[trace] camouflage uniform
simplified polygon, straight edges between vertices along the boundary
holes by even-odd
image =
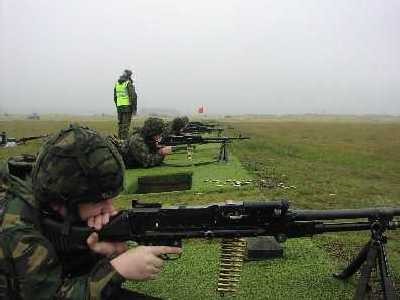
[[[82,176],[82,172],[70,175],[73,185],[78,179],[81,183],[71,194],[71,201],[88,201],[85,196],[95,201],[102,201],[93,196],[106,197],[118,192],[122,186],[123,174],[117,169],[123,166],[118,154],[103,143],[101,144],[95,139],[88,140],[93,144],[101,145],[92,147],[83,144],[81,150],[88,149],[85,153],[76,154],[75,148],[68,145],[71,141],[68,135],[61,141],[60,136],[50,139],[50,142],[59,141],[57,151],[41,151],[33,171],[33,186],[30,176],[25,180],[9,174],[6,164],[2,163],[2,167],[0,171],[0,186],[4,193],[0,193],[0,237],[0,299],[123,299],[122,295],[130,299],[136,299],[133,292],[122,290],[120,286],[124,280],[111,265],[109,259],[96,254],[89,250],[83,250],[76,258],[72,255],[68,257],[61,255],[45,235],[46,228],[42,228],[40,221],[45,197],[56,198],[67,191],[67,187],[60,181],[46,181],[46,174],[58,167],[64,170],[64,166],[71,166],[69,170],[74,170],[74,162],[84,168],[89,167],[83,173],[87,176],[87,171],[96,171],[96,165],[102,170],[106,168],[107,180],[112,178],[119,183],[114,186],[109,186],[102,189],[100,182],[96,185],[98,191],[91,192],[86,189],[88,184],[92,184],[94,179],[90,177],[87,182]],[[97,137],[92,131],[87,130],[83,132],[90,136]],[[113,162],[110,154],[119,161],[119,167]],[[61,194],[57,195],[62,183]],[[60,174],[61,179],[67,174]],[[46,160],[46,155],[52,156]],[[43,167],[37,166],[43,162]],[[78,154],[79,162],[75,159]]]
[[[117,96],[116,87],[114,87],[114,101],[116,105],[117,109],[118,119],[118,137],[121,139],[125,139],[128,137],[132,115],[136,115],[137,111],[137,96],[133,82],[125,73],[119,78],[118,82],[120,83],[127,82],[127,90],[129,98],[130,105],[126,105],[120,106],[117,105]]]
[[[132,135],[128,140],[124,141],[119,149],[125,164],[126,168],[136,168],[141,167],[146,168],[160,165],[164,159],[163,155],[159,154],[157,144],[153,140],[154,135],[160,135],[164,130],[164,122],[158,118],[148,118],[145,122],[143,127]]]
[[[54,297],[58,299],[101,299],[101,293],[109,293],[123,282],[123,278],[112,267],[108,259],[99,260],[88,273],[79,277],[66,277],[65,269],[53,246],[44,236],[40,230],[39,220],[35,220],[34,213],[37,209],[37,204],[32,194],[31,183],[9,175],[8,190],[0,205],[2,213],[0,219],[0,239],[1,243],[0,258],[0,299],[14,299],[11,295],[4,294],[11,291],[6,285],[13,285],[18,294],[17,299],[32,299],[33,294],[35,299],[50,299]],[[31,214],[27,213],[32,210]]]
[[[142,167],[145,168],[157,166],[161,164],[165,157],[159,154],[155,144],[145,139],[140,132],[136,132],[127,140],[122,144],[121,150],[121,154],[123,158],[125,165],[127,169],[134,168],[138,168]]]

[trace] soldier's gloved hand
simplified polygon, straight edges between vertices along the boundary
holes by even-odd
[[[172,147],[170,146],[166,146],[159,149],[159,154],[163,156],[164,156],[168,155],[172,153]]]
[[[114,255],[119,255],[127,251],[128,247],[126,243],[122,242],[107,242],[99,241],[98,234],[94,232],[87,239],[87,244],[90,249],[94,252],[105,256],[110,257]]]
[[[182,250],[181,248],[164,246],[139,246],[125,252],[112,260],[111,259],[111,264],[121,276],[129,280],[148,280],[157,278],[157,277],[163,267],[164,261],[159,257],[164,254],[180,254]]]

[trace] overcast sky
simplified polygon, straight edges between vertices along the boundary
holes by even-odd
[[[49,112],[68,113],[114,113],[113,92],[114,83],[125,68],[135,69],[139,109],[156,107],[176,109],[184,113],[192,113],[200,105],[204,105],[209,114],[234,114],[249,113],[272,114],[321,113],[344,114],[389,114],[400,115],[400,1],[394,0],[292,0],[260,1],[212,0],[193,1],[187,0],[97,1],[71,0],[66,1],[46,0],[0,0],[0,112],[41,113]]]

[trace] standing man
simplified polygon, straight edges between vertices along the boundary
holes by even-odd
[[[135,89],[134,83],[132,79],[132,71],[128,70],[125,70],[116,83],[114,89],[114,101],[116,105],[117,109],[118,117],[118,137],[123,140],[127,139],[129,132],[132,115],[136,115],[137,111],[137,95]]]

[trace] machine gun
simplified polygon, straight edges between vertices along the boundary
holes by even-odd
[[[193,126],[199,126],[214,127],[218,126],[218,124],[213,122],[207,122],[193,121],[189,121],[188,125]]]
[[[29,141],[30,141],[38,139],[46,138],[50,135],[46,134],[44,135],[33,136],[23,137],[19,139],[16,139],[16,141],[17,145],[24,144]]]
[[[247,140],[251,138],[247,137],[241,137],[243,136],[235,137],[205,137],[198,135],[169,135],[163,136],[159,144],[162,145],[167,146],[188,145],[189,147],[193,145],[200,144],[217,143],[221,144],[219,151],[218,157],[218,161],[223,162],[228,162],[229,160],[228,148],[228,144],[235,140]]]
[[[218,285],[218,290],[222,293],[235,291],[237,287],[244,255],[246,248],[246,244],[242,237],[266,236],[275,236],[278,241],[283,242],[287,238],[297,238],[332,232],[361,231],[371,231],[371,238],[351,264],[335,277],[342,279],[350,277],[361,267],[361,276],[354,299],[365,299],[372,268],[378,264],[380,272],[380,278],[384,299],[397,299],[395,288],[389,272],[389,265],[385,247],[387,240],[384,234],[386,230],[392,230],[400,228],[400,222],[394,218],[400,215],[400,207],[390,208],[341,209],[335,210],[295,210],[289,209],[289,203],[285,200],[268,202],[244,202],[224,204],[212,204],[204,206],[193,206],[163,207],[158,203],[143,204],[132,200],[132,208],[121,211],[106,225],[98,232],[100,240],[113,241],[134,241],[140,244],[149,245],[165,245],[182,247],[182,239],[197,238],[212,239],[221,237],[221,267]],[[69,228],[69,235],[65,234],[65,224],[46,217],[43,220],[46,235],[60,252],[71,251],[71,247],[87,248],[86,239],[94,230],[87,227],[81,227],[73,226]]]
[[[29,141],[33,140],[40,139],[48,137],[48,134],[35,136],[23,137],[19,139],[10,137],[7,137],[6,131],[5,133],[4,131],[0,133],[0,147],[15,147],[15,146],[24,144]]]
[[[196,134],[217,132],[218,136],[222,136],[221,135],[225,128],[217,127],[215,125],[209,126],[211,125],[206,125],[200,122],[189,122],[186,126],[181,129],[182,134],[183,133],[187,133]]]

